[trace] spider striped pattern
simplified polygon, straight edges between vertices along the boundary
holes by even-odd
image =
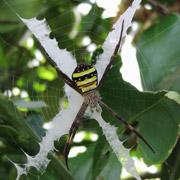
[[[76,68],[72,75],[72,78],[73,80],[81,91],[84,93],[86,93],[97,88],[98,83],[97,82],[97,71],[92,65],[84,64],[79,64]]]

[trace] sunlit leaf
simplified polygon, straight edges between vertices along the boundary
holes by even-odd
[[[142,83],[145,90],[161,90],[159,89],[174,90],[180,92],[180,62],[179,58],[180,54],[179,48],[180,40],[180,16],[176,14],[167,16],[157,23],[153,25],[147,30],[143,33],[139,40],[137,44],[137,57],[140,68],[141,74]]]

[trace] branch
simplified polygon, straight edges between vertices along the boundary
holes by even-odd
[[[153,6],[159,10],[160,10],[160,12],[164,15],[166,15],[170,13],[170,11],[165,5],[160,3],[159,1],[155,0],[148,0],[149,3]]]
[[[0,24],[17,24],[19,22],[17,21],[5,20],[0,20]]]
[[[160,177],[161,173],[159,172],[154,174],[146,173],[141,175],[142,180],[153,178],[157,178]],[[124,180],[137,180],[135,178],[131,177],[123,179]]]

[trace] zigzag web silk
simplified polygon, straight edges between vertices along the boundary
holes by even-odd
[[[33,157],[26,154],[27,158],[27,162],[22,167],[14,162],[14,164],[17,170],[17,180],[21,177],[22,174],[27,174],[30,167],[34,167],[39,171],[45,170],[50,160],[47,157],[48,153],[54,150],[54,141],[58,140],[61,136],[68,133],[72,123],[75,117],[78,112],[83,101],[83,97],[67,85],[65,85],[64,89],[69,102],[68,109],[62,109],[52,120],[52,128],[48,130],[46,134],[43,138],[41,142],[39,143],[40,147],[38,154]],[[37,20],[36,18],[28,19],[24,19],[19,16],[24,23],[38,40],[47,53],[54,61],[57,65],[67,76],[71,78],[71,75],[75,68],[77,64],[75,59],[67,50],[59,48],[56,39],[50,39],[49,35],[51,32],[50,28],[47,24],[45,19],[41,20]],[[124,25],[123,38],[127,35],[127,30],[132,24],[132,19],[136,11],[140,5],[141,0],[134,0],[132,4],[120,17],[114,25],[112,30],[109,34],[104,43],[103,46],[104,53],[99,57],[95,66],[98,72],[98,79],[100,80],[114,50],[118,40],[122,22],[124,19]],[[88,111],[89,116],[97,121],[102,129],[105,136],[108,142],[112,148],[117,157],[121,162],[123,167],[134,177],[138,180],[141,179],[136,170],[132,159],[129,155],[129,150],[123,147],[123,142],[120,141],[116,132],[116,127],[115,127],[104,121],[101,115],[101,110],[98,112],[92,112]]]

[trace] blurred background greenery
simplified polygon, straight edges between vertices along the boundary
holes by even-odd
[[[22,164],[26,162],[26,158],[23,151],[30,155],[35,155],[38,151],[39,147],[37,143],[45,133],[46,129],[50,128],[50,121],[60,109],[59,107],[64,103],[63,80],[59,79],[55,71],[47,61],[41,52],[38,44],[36,40],[16,15],[16,12],[25,18],[31,18],[36,16],[40,19],[45,17],[52,30],[51,37],[56,37],[60,48],[65,48],[73,54],[79,62],[88,62],[95,61],[95,56],[100,51],[94,51],[101,46],[115,21],[127,8],[132,2],[128,0],[121,1],[117,0],[110,1],[106,0],[53,0],[49,1],[45,0],[0,0],[0,7],[0,112],[0,180],[14,180],[16,177],[16,169],[9,160]],[[137,57],[142,85],[141,89],[149,91],[168,90],[180,92],[180,53],[179,49],[180,41],[180,1],[176,0],[149,0],[143,2],[136,14],[134,19],[133,26],[129,31],[129,35],[136,50]],[[65,180],[70,179],[85,180],[89,179],[108,180],[125,179],[134,179],[127,176],[115,157],[95,121],[85,121],[80,127],[79,132],[75,138],[70,156],[70,160],[71,172],[66,171],[63,164],[63,146],[67,137],[63,137],[57,142],[55,142],[56,152],[56,156],[50,157],[52,160],[44,174],[42,175],[32,168],[27,176],[23,176],[21,179]],[[150,161],[149,165],[154,165],[149,168],[143,163],[140,153],[133,148],[132,154],[143,179],[152,179],[175,180],[180,179],[180,146],[178,124],[174,129],[175,134],[167,132],[166,136],[172,138],[172,143],[167,149],[165,145],[162,145],[161,149],[165,149],[166,153],[162,155],[161,159]],[[124,145],[128,147],[136,146],[136,138],[127,130],[119,137],[123,139],[129,138]],[[42,105],[40,108],[27,106],[30,101],[40,101],[45,102],[47,106]],[[179,123],[179,107],[172,106]],[[140,96],[139,101],[152,101],[144,96]],[[134,66],[125,72],[131,75]],[[132,49],[126,49],[126,54],[131,54]],[[127,94],[127,102],[129,94],[130,90]],[[127,112],[123,112],[126,117]],[[136,126],[137,122],[132,122]],[[168,129],[171,124],[167,124]],[[133,100],[129,102],[133,104]]]

